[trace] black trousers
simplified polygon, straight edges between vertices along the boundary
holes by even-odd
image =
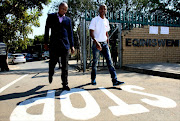
[[[0,55],[0,65],[1,71],[9,70],[7,62],[7,56],[5,55]]]
[[[68,85],[68,65],[69,55],[69,51],[65,49],[61,49],[63,50],[54,51],[50,51],[50,55],[49,66],[49,76],[53,76],[54,74],[54,70],[56,65],[59,60],[59,57],[61,57],[61,61],[62,69],[61,67],[62,71],[61,75],[62,85],[64,86]]]

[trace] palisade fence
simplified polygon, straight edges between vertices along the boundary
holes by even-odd
[[[112,41],[114,41],[115,45],[117,45],[118,55],[118,62],[117,66],[121,68],[122,53],[121,36],[121,32],[124,30],[130,30],[133,28],[140,28],[144,26],[144,25],[157,26],[179,27],[180,27],[180,17],[173,17],[162,15],[153,14],[141,13],[135,12],[137,13],[129,12],[119,11],[117,12],[107,12],[106,17],[109,20],[110,24],[111,30],[109,33],[110,37],[110,41],[111,41],[111,37],[115,36],[116,38],[117,39],[113,38]],[[92,42],[90,37],[88,28],[91,20],[96,16],[98,15],[98,11],[89,10],[85,10],[84,17],[83,16],[80,20],[79,34],[80,48],[80,65],[77,60],[78,66],[79,64],[85,73],[86,69],[90,67],[92,63],[92,49],[91,51]],[[98,66],[106,66],[106,64],[104,58],[100,55]],[[111,46],[111,48],[115,48],[115,46]]]
[[[133,27],[141,27],[141,25],[161,26],[178,27],[180,27],[180,17],[169,17],[169,16],[153,14],[143,13],[135,12],[137,13],[129,12],[120,11],[118,12],[107,12],[106,17],[110,22],[115,23],[122,23],[122,29],[131,29]],[[87,11],[86,9],[85,14],[85,20],[87,21],[91,21],[91,19],[98,15],[97,11],[93,11],[91,10]]]

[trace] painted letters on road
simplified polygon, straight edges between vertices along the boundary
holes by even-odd
[[[64,91],[60,94],[61,112],[67,117],[76,120],[87,120],[97,117],[101,110],[97,102],[96,101],[87,90],[76,88],[75,88],[68,91]],[[49,90],[46,97],[38,97],[29,99],[22,102],[14,109],[10,117],[10,121],[36,121],[34,120],[44,121],[48,120],[49,121],[55,121],[55,90]],[[104,93],[112,100],[118,105],[116,106],[109,106],[109,108],[113,115],[117,116],[134,114],[145,113],[149,112],[149,110],[142,105],[140,104],[128,104],[115,95],[105,88],[103,87],[99,87],[100,90]],[[145,98],[140,100],[143,102],[149,105],[161,108],[173,108],[177,105],[175,101],[166,97],[156,95],[143,92],[142,92],[138,90],[144,90],[144,88],[138,86],[132,85],[125,85],[120,87],[122,88],[120,89],[124,90],[124,91],[149,97],[154,98],[154,100]],[[69,97],[74,94],[80,94],[85,102],[86,103],[85,107],[81,108],[77,108],[73,107],[72,102],[74,101]],[[38,104],[44,104],[44,108],[43,109],[42,114],[36,115],[30,114],[26,111],[31,107],[36,105]],[[123,93],[123,91],[119,92]]]

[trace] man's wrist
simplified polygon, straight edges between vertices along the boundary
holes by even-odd
[[[95,43],[97,43],[99,42],[95,39],[97,38],[92,38]]]

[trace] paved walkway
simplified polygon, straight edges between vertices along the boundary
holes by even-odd
[[[174,63],[150,63],[148,64],[130,64],[123,67],[124,70],[137,72],[140,73],[148,74],[158,76],[166,77],[171,78],[180,79],[180,64]]]

